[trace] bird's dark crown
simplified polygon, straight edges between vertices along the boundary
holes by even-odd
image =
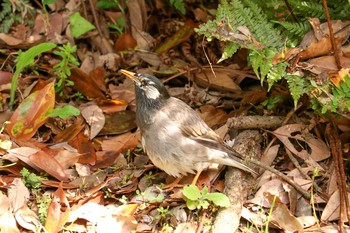
[[[163,84],[159,79],[152,75],[148,74],[135,74],[135,76],[138,80],[138,82],[136,82],[136,88],[137,92],[141,92],[144,94],[143,97],[150,98],[150,92],[154,92],[155,91],[154,88],[155,88],[157,92],[158,90],[159,96],[158,98],[164,98],[166,99],[170,97],[168,93],[168,92]]]

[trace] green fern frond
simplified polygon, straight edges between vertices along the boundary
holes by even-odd
[[[294,0],[289,0],[289,4],[290,4],[292,9],[295,14],[300,15],[317,18],[321,19],[325,19],[325,16],[323,7],[321,2],[313,0],[306,1]]]
[[[309,22],[308,21],[300,22],[302,23],[292,22],[285,22],[273,21],[276,23],[280,25],[286,29],[287,29],[288,33],[290,33],[293,35],[295,35],[301,37],[305,35],[310,29],[311,31],[311,26]]]
[[[306,77],[301,77],[298,75],[287,74],[284,78],[285,78],[287,82],[294,102],[294,106],[297,106],[298,101],[302,95],[310,91],[311,87],[311,85],[307,79],[304,78]]]

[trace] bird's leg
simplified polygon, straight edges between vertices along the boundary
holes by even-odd
[[[200,169],[198,169],[196,174],[194,178],[193,179],[191,184],[194,185],[196,185],[197,182],[199,177],[203,170],[201,167]]]
[[[183,177],[182,176],[177,178],[176,179],[169,184],[168,184],[164,186],[164,190],[170,190],[174,188],[175,187],[179,187],[183,186],[178,184],[182,179]]]

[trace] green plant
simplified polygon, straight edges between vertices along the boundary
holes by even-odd
[[[275,204],[277,196],[274,195],[273,198],[269,212],[268,217],[267,215],[267,219],[264,225],[265,225],[265,231],[263,232],[268,233],[269,231],[269,224],[272,214]]]
[[[82,35],[91,30],[95,29],[95,26],[93,25],[87,20],[81,16],[79,12],[76,12],[69,17],[70,23],[70,27],[72,34],[74,38],[77,38]]]
[[[61,60],[58,64],[54,65],[53,70],[58,77],[59,78],[57,82],[55,84],[55,90],[57,93],[61,93],[63,89],[66,85],[68,86],[72,86],[74,85],[73,81],[69,80],[68,78],[71,74],[71,70],[79,65],[79,64],[78,60],[72,54],[76,52],[76,46],[72,46],[70,45],[72,44],[68,43],[67,44],[62,46],[63,47],[58,47],[58,49],[53,53],[61,57]]]
[[[169,206],[166,207],[168,208],[165,208],[161,206],[157,208],[158,214],[153,217],[156,219],[165,219],[168,215],[172,215],[174,214],[170,211],[169,210]]]
[[[231,57],[239,48],[244,48],[248,50],[248,60],[256,75],[260,80],[262,84],[267,81],[269,91],[275,83],[283,79],[287,82],[295,107],[302,95],[306,94],[317,99],[311,99],[313,107],[319,109],[321,113],[340,111],[349,108],[349,89],[346,81],[337,89],[329,86],[320,91],[320,87],[312,84],[310,77],[300,73],[289,73],[288,68],[289,64],[285,61],[277,61],[276,57],[280,54],[283,56],[285,50],[300,43],[302,37],[311,27],[306,17],[316,17],[321,19],[325,18],[323,7],[318,0],[302,1],[294,0],[288,1],[294,15],[289,15],[288,5],[282,0],[253,1],[251,0],[234,0],[230,1],[224,0],[219,4],[217,11],[216,18],[202,25],[194,31],[200,34],[206,36],[208,40],[217,39],[226,43],[222,56],[219,62]],[[332,19],[341,19],[347,16],[350,9],[350,3],[346,0],[336,0],[327,2]],[[327,97],[322,97],[321,93]]]
[[[14,101],[15,96],[15,92],[17,88],[19,75],[23,72],[23,70],[29,66],[34,64],[34,58],[37,56],[41,55],[41,54],[50,50],[56,47],[56,45],[52,43],[43,43],[38,45],[37,45],[29,49],[25,52],[20,51],[18,52],[18,56],[16,60],[16,67],[15,72],[12,79],[10,94],[10,104],[9,102],[10,109],[12,109]]]
[[[280,96],[271,96],[262,103],[263,105],[264,106],[265,106],[267,110],[271,110],[275,109],[277,104],[282,100],[282,97]]]
[[[170,4],[174,6],[175,8],[176,9],[182,13],[183,15],[186,14],[186,10],[185,5],[183,0],[170,0]]]
[[[55,108],[51,114],[50,113],[50,117],[57,117],[57,116],[63,119],[64,119],[68,118],[72,116],[76,116],[80,115],[80,110],[70,105],[67,105],[61,108]]]
[[[8,33],[11,27],[12,26],[17,23],[28,23],[26,24],[32,25],[33,23],[33,19],[29,20],[30,18],[34,18],[35,11],[31,4],[29,0],[13,1],[9,0],[5,0],[1,2],[0,21],[0,32],[4,33]]]
[[[228,207],[230,204],[229,200],[227,196],[221,193],[213,192],[215,193],[209,193],[208,191],[208,187],[204,187],[201,192],[196,185],[190,185],[189,186],[185,186],[183,189],[183,194],[186,198],[186,203],[187,207],[191,210],[198,209],[206,209],[210,206],[210,202],[217,206],[222,207]]]
[[[119,35],[121,35],[125,29],[125,22],[124,18],[120,17],[120,19],[119,17],[115,23],[108,23],[108,27],[114,30],[116,30]]]
[[[24,183],[28,188],[39,189],[43,180],[47,180],[47,178],[40,176],[37,175],[33,173],[29,172],[29,170],[25,168],[24,168],[19,172],[22,174]]]
[[[315,200],[314,191],[314,187],[315,177],[317,177],[319,173],[319,171],[318,167],[315,167],[314,171],[313,172],[312,180],[312,184],[310,192],[311,196],[311,203],[313,211],[313,214],[316,221],[318,227],[320,228],[320,226],[317,214],[316,213]]]
[[[339,81],[337,81],[335,85],[332,81],[328,81],[322,85],[318,84],[314,81],[310,81],[312,88],[309,92],[310,99],[311,105],[314,110],[320,114],[328,115],[328,113],[332,113],[343,114],[349,112],[350,106],[350,79],[349,72],[342,77],[338,77]],[[341,73],[342,71],[338,72]]]
[[[99,0],[96,6],[97,8],[105,10],[122,9],[123,9],[121,5],[118,0]]]
[[[36,197],[36,202],[38,205],[38,210],[39,218],[41,222],[41,223],[45,224],[45,223],[47,216],[49,207],[51,202],[52,202],[52,198],[48,195],[44,194],[41,195]]]
[[[161,203],[165,198],[163,194],[159,194],[156,196],[154,196],[150,195],[150,190],[145,190],[147,191],[141,192],[140,190],[136,190],[136,194],[142,198],[144,202],[156,202]]]
[[[118,0],[99,0],[97,4],[97,8],[105,10],[111,10],[116,9],[120,10],[123,14],[124,16],[125,11],[124,7],[120,4]],[[123,17],[119,17],[116,22],[108,23],[108,27],[111,29],[116,30],[119,35],[122,34],[125,28],[125,20]]]

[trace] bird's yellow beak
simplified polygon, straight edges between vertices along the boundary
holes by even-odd
[[[129,78],[135,82],[135,83],[139,83],[140,81],[135,75],[137,74],[135,73],[130,71],[124,70],[123,69],[119,71],[128,78]]]

